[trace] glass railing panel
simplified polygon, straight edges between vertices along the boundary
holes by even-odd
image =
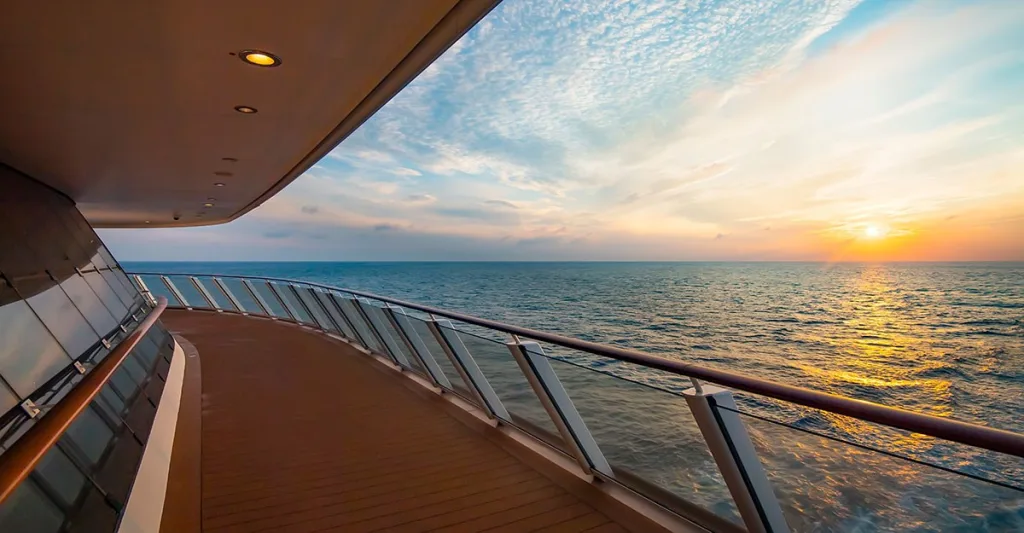
[[[227,297],[219,288],[211,277],[203,276],[197,276],[196,278],[212,299],[218,309],[230,311],[234,311],[237,310]]]
[[[194,285],[188,276],[174,275],[166,276],[187,302],[188,307],[197,308],[211,308],[210,305]]]
[[[808,411],[799,419],[784,423],[741,406],[740,416],[752,440],[792,531],[926,531],[1005,532],[1024,530],[1024,459],[996,454],[829,413]]]
[[[323,309],[310,288],[306,287],[295,287],[296,290],[306,307],[311,313],[316,322],[321,329],[329,331],[338,332],[338,328],[334,325],[332,320],[326,314],[325,310]]]
[[[269,283],[265,281],[250,280],[254,291],[261,297],[271,314],[275,317],[279,318],[290,319],[290,315],[271,289]]]
[[[373,329],[363,316],[354,300],[332,295],[332,297],[349,319],[364,342],[364,347],[376,353],[385,355],[388,353],[374,334]]]
[[[173,307],[179,307],[184,306],[184,303],[179,301],[163,282],[161,276],[151,275],[140,275],[139,277],[150,292],[154,299],[161,296],[165,297],[168,301],[168,306]],[[136,277],[132,276],[133,280]]]
[[[317,325],[293,292],[289,285],[280,283],[270,283],[285,302],[291,312],[297,321],[308,324]]]
[[[221,278],[221,281],[224,285],[231,293],[242,307],[242,311],[252,314],[261,315],[265,314],[258,302],[244,285],[241,280],[230,278]]]
[[[383,328],[382,336],[386,332],[394,341],[394,346],[405,358],[409,364],[408,368],[423,376],[427,375],[419,361],[409,349],[400,333],[395,329],[388,316],[385,310],[373,304],[371,304],[365,308],[376,316],[378,326]]]
[[[430,353],[452,385],[452,390],[468,401],[475,403],[473,396],[465,383],[444,350],[435,338],[428,325],[423,319],[409,315],[409,323],[412,328],[419,336]]]
[[[465,332],[459,328],[454,329],[444,328],[446,334],[455,333],[460,338],[508,412],[512,418],[511,422],[515,425],[552,445],[564,450],[565,446],[557,429],[507,347],[504,343]]]
[[[600,371],[609,367],[622,364],[610,359],[562,349],[567,360],[548,359],[571,400],[620,482],[634,490],[684,515],[692,515],[688,504],[696,505],[724,519],[740,524],[740,517],[722,477],[684,398],[674,393]],[[678,376],[649,369],[639,369],[650,375],[645,378],[654,381],[661,379],[675,381]]]
[[[352,328],[338,309],[333,301],[327,293],[319,290],[312,290],[313,295],[331,317],[336,325],[341,328],[341,334],[346,338],[352,340],[359,340]]]

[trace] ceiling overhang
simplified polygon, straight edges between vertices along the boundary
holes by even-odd
[[[164,227],[210,225],[231,221],[260,205],[312,166],[379,109],[496,5],[499,0],[379,0],[368,2],[305,0],[298,2],[237,1],[129,2],[101,0],[94,2],[14,2],[0,21],[0,117],[0,161],[67,194],[95,227]],[[246,64],[236,55],[246,49],[263,49],[281,57],[282,65],[270,68]],[[237,113],[235,106],[252,106],[256,114]]]

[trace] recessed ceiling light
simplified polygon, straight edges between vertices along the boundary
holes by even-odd
[[[215,204],[211,203],[208,202],[203,204],[205,208],[206,207],[213,207],[214,205]]]
[[[233,172],[223,171],[216,171],[215,170],[214,175],[224,177],[228,177],[233,176]]]
[[[244,50],[238,53],[238,57],[248,64],[263,67],[274,67],[281,64],[281,59],[275,55],[265,51],[257,50]]]
[[[255,108],[250,106],[240,105],[234,107],[235,111],[245,114],[254,114],[259,111]]]
[[[149,224],[152,222],[148,220],[143,221],[147,224]]]
[[[215,182],[213,185],[216,187],[224,187],[225,185],[224,183],[220,182]]]

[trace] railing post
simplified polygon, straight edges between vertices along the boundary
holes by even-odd
[[[249,314],[232,292],[220,278],[214,277],[212,279],[217,288],[224,294],[229,301],[238,311],[240,313],[247,316]]]
[[[340,320],[332,304],[326,300],[326,295],[320,288],[309,287],[308,292],[317,305],[322,311],[328,320],[342,337],[351,339],[352,337],[349,332],[347,321]]]
[[[354,321],[349,315],[342,302],[342,297],[332,292],[325,293],[327,298],[334,306],[337,310],[340,316],[348,325],[354,335],[353,339],[369,351],[370,346],[367,340],[359,330]]]
[[[787,533],[789,529],[781,509],[743,423],[736,411],[736,405],[731,391],[712,385],[694,382],[695,388],[685,390],[683,394],[747,528],[750,533]]]
[[[610,476],[614,475],[610,466],[592,435],[568,395],[539,344],[531,341],[524,342],[517,339],[506,344],[508,348],[561,435],[566,444],[570,448],[584,472],[591,475],[595,472]]]
[[[326,329],[320,325],[315,315],[301,296],[298,291],[298,287],[290,282],[286,287],[291,293],[309,318],[312,325],[322,330]]]
[[[156,306],[156,300],[146,284],[140,275],[133,275],[133,277],[144,297],[150,304],[152,306]]]
[[[190,275],[189,279],[194,286],[200,293],[202,297],[206,300],[210,307],[218,312],[222,312],[222,310],[215,300],[198,278]]]
[[[413,328],[409,318],[403,309],[389,306],[383,308],[394,328],[402,338],[410,352],[419,362],[435,385],[451,390],[452,385],[439,366],[418,334]]]
[[[354,303],[368,325],[374,332],[388,354],[397,365],[404,370],[410,367],[410,363],[398,347],[395,341],[378,318],[380,318],[374,310],[370,308],[373,305],[355,298]]]
[[[169,278],[166,276],[159,276],[165,285],[174,297],[174,298],[178,300],[182,307],[184,307],[189,310],[192,310],[192,308],[184,297]]]
[[[263,314],[272,320],[278,320],[271,311],[268,304],[260,294],[255,289],[250,280],[244,279],[240,281],[250,295],[259,306],[263,312]]]
[[[489,417],[493,419],[510,420],[510,415],[469,352],[449,321],[433,318],[426,322],[431,332],[471,391],[477,402]]]
[[[286,300],[281,295],[277,290],[274,283],[269,282],[265,282],[265,284],[281,305],[291,320],[297,324],[302,324],[297,315]]]

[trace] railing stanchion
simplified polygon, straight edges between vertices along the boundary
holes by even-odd
[[[309,293],[330,322],[341,336],[348,339],[353,339],[352,335],[349,330],[347,321],[342,317],[337,314],[335,308],[329,299],[326,293],[319,288],[309,288]]]
[[[268,304],[260,294],[255,289],[250,280],[244,278],[241,282],[243,286],[261,309],[264,315],[273,320],[278,320],[271,311]]]
[[[196,276],[189,276],[190,281],[210,307],[218,312],[222,312],[222,310],[215,300]]]
[[[192,310],[192,308],[187,301],[174,284],[167,276],[159,276],[165,285],[174,297],[174,298],[178,300],[181,306],[189,310]]]
[[[357,304],[382,342],[383,345],[397,364],[404,369],[410,368],[410,363],[391,334],[387,329],[382,316],[378,311],[383,312],[380,308],[372,309],[372,304],[361,300],[356,300]]]
[[[609,476],[614,476],[610,466],[582,418],[579,414],[539,344],[535,342],[516,340],[506,344],[530,385],[584,472],[591,475],[596,472]]]
[[[393,327],[399,334],[410,352],[425,370],[428,376],[435,385],[451,390],[452,385],[441,369],[418,334],[413,328],[409,318],[402,309],[387,305],[384,310]]]
[[[736,411],[736,405],[731,391],[709,384],[702,384],[698,393],[697,388],[687,389],[683,394],[745,524],[749,533],[787,533],[789,529],[781,508],[742,421]]]
[[[238,311],[240,313],[247,316],[249,314],[232,292],[220,278],[214,277],[212,279],[216,287],[226,296],[229,301]]]
[[[286,287],[293,296],[307,316],[308,316],[312,325],[322,330],[326,329],[319,324],[316,318],[316,316],[309,307],[298,292],[298,287],[294,284],[288,284]]]
[[[407,360],[405,366],[401,363],[393,352],[390,345],[385,341],[384,336],[385,332],[379,327],[375,318],[364,306],[370,304],[365,304],[357,298],[353,298],[349,300],[353,307],[360,316],[377,342],[383,349],[384,353],[382,354],[390,358],[394,364],[398,365],[400,369],[404,370],[408,365]],[[389,334],[388,339],[391,339]]]
[[[156,300],[146,284],[140,275],[133,275],[133,278],[138,286],[140,290],[147,302],[152,306],[156,305]]]
[[[325,293],[327,297],[337,310],[342,319],[348,324],[354,336],[353,340],[357,342],[363,347],[370,351],[371,348],[369,342],[360,331],[352,317],[350,317],[342,302],[342,297],[332,292]]]
[[[457,334],[450,321],[433,318],[426,322],[430,330],[473,395],[476,401],[488,416],[495,420],[510,420],[510,415],[474,360],[471,354]]]
[[[277,290],[274,283],[266,282],[266,285],[275,298],[276,298],[291,320],[297,324],[301,324],[301,320],[288,303]]]

